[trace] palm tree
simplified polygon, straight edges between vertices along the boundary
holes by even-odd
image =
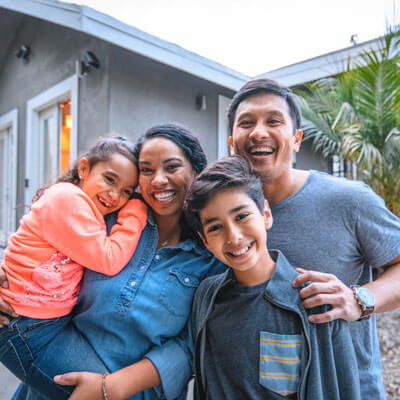
[[[313,147],[327,157],[338,156],[356,163],[362,179],[372,186],[375,191],[384,198],[389,208],[400,216],[400,28],[389,31],[379,42],[378,49],[370,48],[361,52],[357,61],[350,60],[347,71],[338,76],[319,80],[307,85],[305,89],[298,92],[305,122],[303,127],[305,138],[313,140]]]

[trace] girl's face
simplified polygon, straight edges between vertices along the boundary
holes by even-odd
[[[82,158],[79,162],[78,167],[78,171],[80,178],[79,186],[91,199],[102,214],[105,215],[119,209],[125,205],[134,191],[138,179],[136,166],[129,160],[121,154],[114,153],[109,160],[98,162],[90,168],[89,162],[86,158]]]
[[[165,216],[180,216],[187,192],[191,185],[196,174],[191,164],[185,156],[180,147],[170,140],[162,137],[157,137],[147,141],[144,143],[139,156],[139,184],[141,193],[144,199],[152,209],[156,215]]]

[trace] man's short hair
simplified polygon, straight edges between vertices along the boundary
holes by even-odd
[[[193,183],[185,201],[184,210],[187,219],[193,228],[204,236],[203,228],[200,218],[200,213],[217,193],[225,190],[234,189],[240,190],[249,196],[255,203],[261,214],[264,215],[265,201],[261,180],[252,172],[247,162],[241,156],[233,156],[224,158],[215,162],[204,169],[197,177]]]
[[[241,102],[252,96],[265,93],[266,94],[272,94],[283,97],[287,102],[295,131],[301,128],[301,111],[297,101],[296,95],[288,88],[272,80],[262,78],[264,79],[256,79],[248,82],[236,93],[231,102],[228,111],[228,116],[230,131],[232,133],[236,113],[237,109]]]

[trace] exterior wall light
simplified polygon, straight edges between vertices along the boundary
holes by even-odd
[[[79,64],[79,76],[82,77],[87,75],[93,68],[95,69],[99,69],[100,67],[100,62],[95,54],[91,51],[86,51],[84,55],[83,59]]]
[[[206,109],[206,96],[204,95],[200,95],[196,96],[196,108],[200,111],[205,111]]]
[[[28,58],[30,54],[30,47],[26,45],[21,45],[18,49],[16,53],[16,57],[18,58],[22,58],[24,60],[28,60]]]

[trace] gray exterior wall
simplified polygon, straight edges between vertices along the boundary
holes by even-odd
[[[132,139],[136,139],[154,124],[166,122],[179,122],[193,131],[199,138],[210,161],[217,158],[217,145],[218,93],[232,98],[233,92],[209,82],[190,75],[84,34],[50,23],[16,13],[0,9],[0,55],[2,62],[0,68],[0,116],[16,107],[18,111],[18,179],[17,204],[23,204],[24,190],[26,143],[26,104],[28,100],[76,73],[76,61],[88,50],[93,51],[100,60],[101,68],[93,71],[79,80],[78,152],[82,152],[95,141],[97,137],[108,132],[113,132],[124,135]],[[16,58],[15,53],[21,44],[30,45],[31,53],[28,61]],[[196,95],[206,95],[207,107],[205,111],[198,111],[195,103]],[[17,212],[17,219],[23,214],[23,208]]]
[[[307,140],[302,142],[300,150],[296,155],[296,168],[305,170],[312,169],[321,171],[325,172],[329,172],[328,167],[328,162],[326,159],[322,158],[320,154],[313,152],[312,147],[312,142]]]

